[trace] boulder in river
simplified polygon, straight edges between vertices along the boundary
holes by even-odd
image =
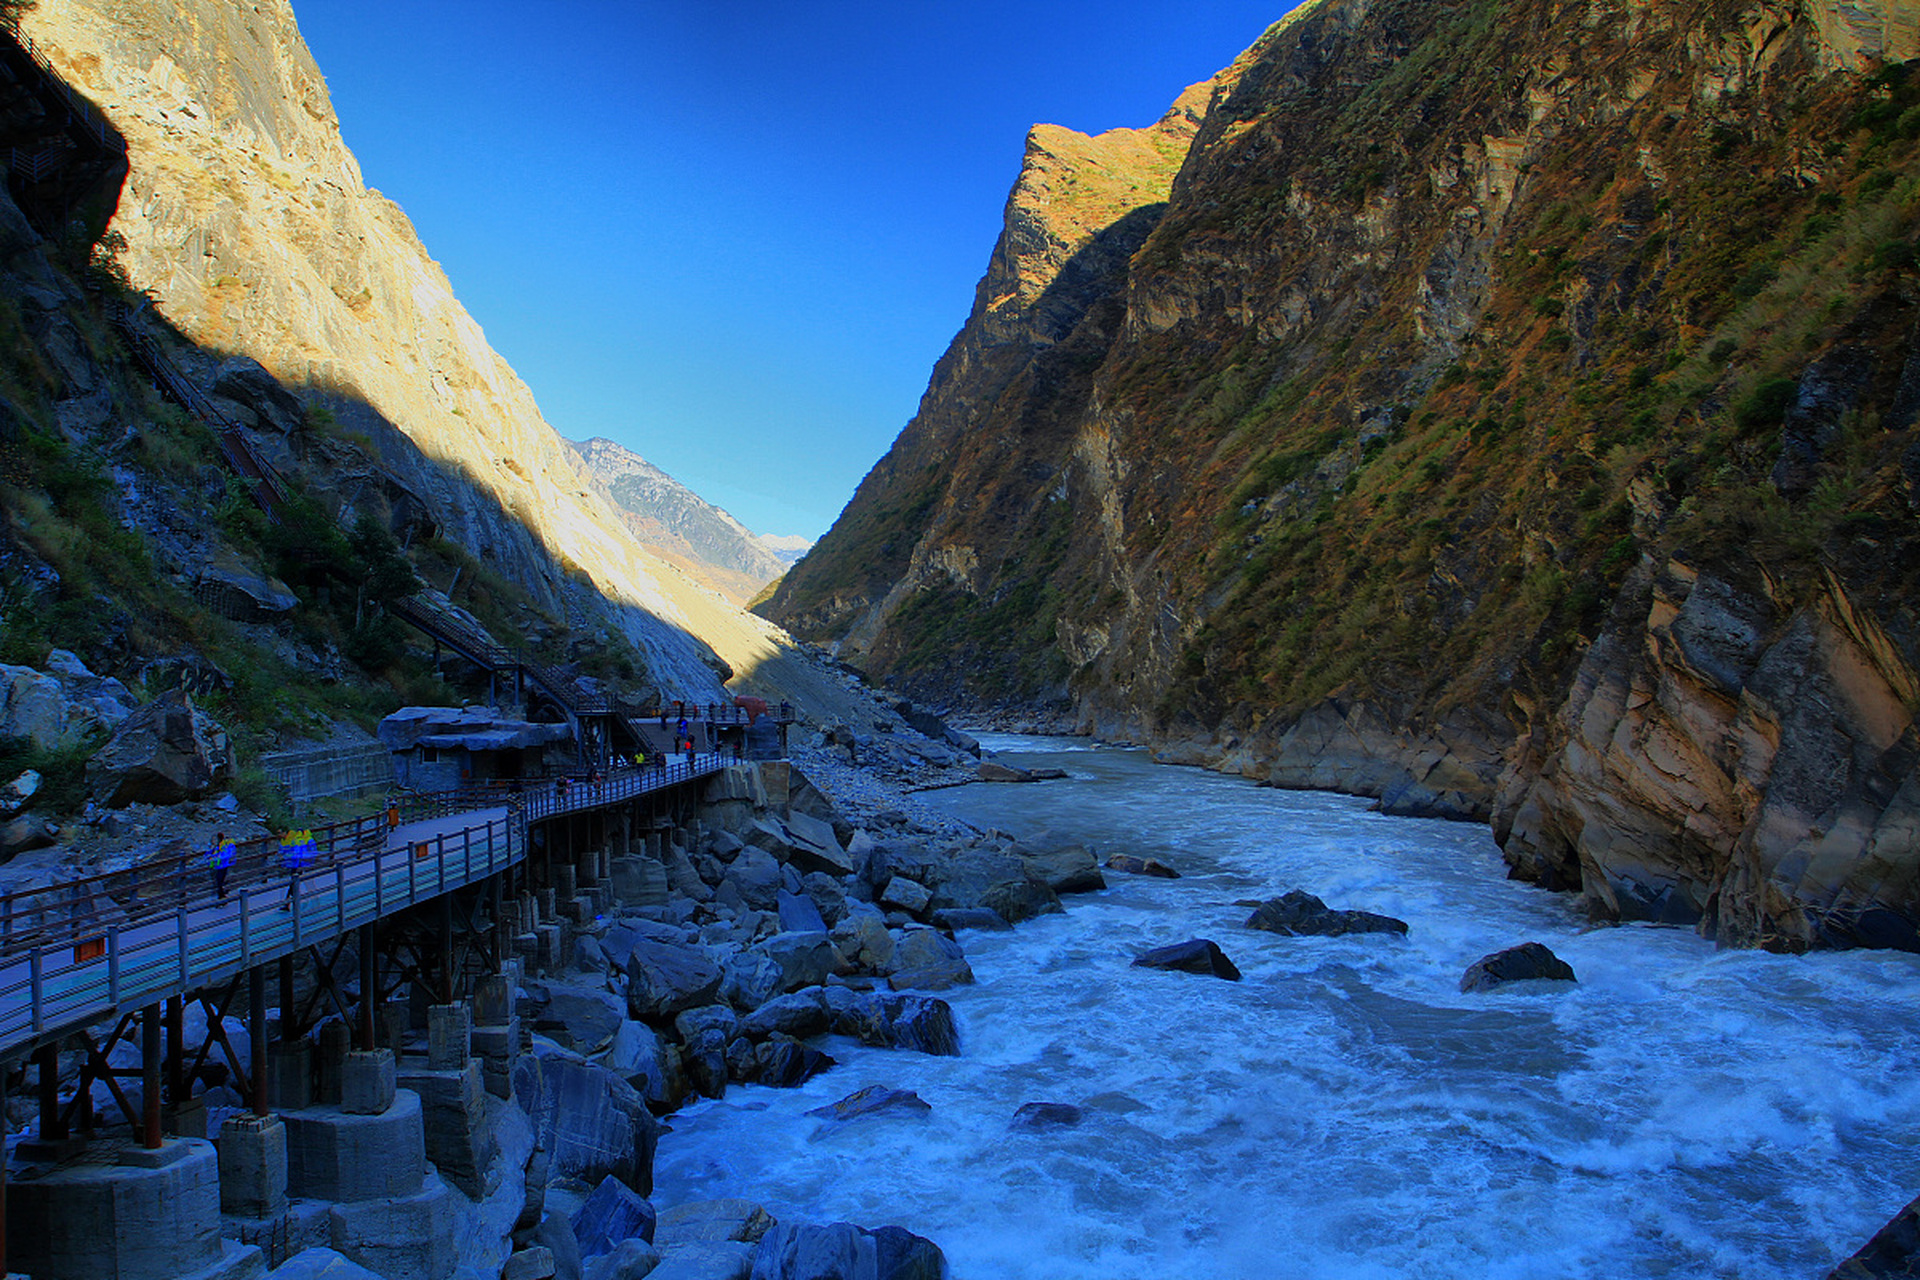
[[[1013,926],[997,912],[985,907],[969,908],[948,908],[934,912],[931,917],[935,926],[950,932],[957,932],[962,930],[1009,931]]]
[[[1408,933],[1408,924],[1396,918],[1358,910],[1331,909],[1316,895],[1296,889],[1261,903],[1246,922],[1247,927],[1290,936],[1338,936],[1356,933]]]
[[[1011,1123],[1011,1128],[1031,1130],[1074,1127],[1080,1124],[1084,1117],[1084,1111],[1079,1107],[1071,1104],[1052,1102],[1030,1102],[1022,1105],[1016,1112]]]
[[[1528,942],[1486,956],[1469,967],[1461,979],[1460,988],[1463,992],[1485,991],[1511,982],[1534,980],[1554,980],[1577,981],[1574,970],[1544,945],[1536,942]]]
[[[1104,889],[1106,885],[1094,854],[1083,846],[1070,845],[1039,853],[1023,853],[1019,855],[1029,870],[1058,894],[1084,893]]]
[[[821,1225],[778,1223],[761,1239],[754,1254],[750,1280],[946,1280],[950,1270],[942,1252],[934,1243],[894,1225],[872,1231],[842,1222]]]
[[[836,1060],[821,1051],[789,1038],[775,1038],[754,1047],[746,1062],[742,1082],[778,1088],[794,1087],[836,1065]]]
[[[616,1176],[641,1195],[651,1193],[653,1161],[660,1128],[641,1097],[628,1083],[606,1068],[536,1039],[534,1052],[520,1056],[513,1069],[512,1084],[514,1098],[531,1119],[554,1176],[576,1178],[595,1184],[608,1175]]]
[[[1828,1280],[1892,1280],[1920,1275],[1920,1199],[1916,1199],[1897,1214],[1862,1248],[1830,1273]]]
[[[833,1103],[808,1110],[805,1114],[840,1121],[873,1116],[896,1115],[923,1116],[930,1113],[932,1107],[911,1090],[899,1090],[876,1084],[865,1087]]]
[[[573,1214],[571,1220],[581,1255],[585,1258],[608,1252],[622,1239],[636,1237],[650,1243],[654,1235],[657,1216],[653,1205],[617,1178],[608,1175],[587,1197]]]
[[[900,932],[894,959],[895,969],[889,977],[889,984],[894,990],[915,989],[938,991],[957,985],[971,985],[974,981],[974,975],[960,946],[949,937],[932,928],[924,926],[909,926]]]
[[[1164,878],[1179,878],[1179,872],[1155,859],[1116,853],[1109,856],[1104,863],[1108,869],[1130,874]]]
[[[783,993],[824,983],[828,977],[845,967],[844,959],[825,932],[786,932],[777,934],[756,945],[755,949],[765,955],[777,965],[781,972],[779,992]]]
[[[983,761],[978,765],[977,774],[978,780],[985,782],[1032,782],[1037,780],[1033,773],[1028,770],[991,761]]]
[[[1191,939],[1186,941],[1149,950],[1132,961],[1132,966],[1181,971],[1239,981],[1242,974],[1214,942],[1207,939]]]
[[[855,992],[841,987],[826,987],[824,994],[831,1033],[850,1036],[869,1046],[912,1049],[935,1056],[958,1056],[959,1050],[958,1034],[951,1007],[935,996],[900,993]]]

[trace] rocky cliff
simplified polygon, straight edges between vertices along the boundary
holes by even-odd
[[[431,529],[533,592],[537,601],[585,633],[612,626],[644,654],[653,685],[671,696],[718,697],[727,671],[757,690],[803,702],[836,695],[778,630],[730,605],[636,542],[617,511],[597,493],[574,451],[542,419],[530,391],[487,343],[398,206],[366,187],[336,124],[322,75],[304,45],[287,0],[245,5],[147,0],[42,0],[23,17],[22,29],[126,137],[132,165],[112,227],[127,243],[119,263],[168,324],[202,352],[181,354],[208,390],[216,385],[271,458],[329,490],[346,520],[371,513],[400,531]],[[299,429],[318,405],[339,428],[328,441]],[[296,393],[291,402],[249,370],[256,368]]]
[[[1690,921],[1740,944],[1918,946],[1915,746],[1920,484],[1920,275],[1920,26],[1898,0],[1567,5],[1550,0],[1328,0],[1302,6],[1156,128],[1161,162],[1037,129],[968,325],[936,368],[921,410],[830,532],[761,609],[927,698],[1051,713],[1080,728],[1150,738],[1166,756],[1293,786],[1330,786],[1379,797],[1391,810],[1490,820],[1516,873],[1582,891],[1596,916]]]

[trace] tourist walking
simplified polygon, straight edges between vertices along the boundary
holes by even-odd
[[[280,850],[282,863],[289,876],[288,893],[282,905],[283,910],[291,909],[298,896],[298,887],[302,871],[312,858],[314,851],[314,843],[311,831],[302,829],[286,831],[281,838]]]
[[[226,895],[226,883],[235,855],[235,844],[221,832],[216,834],[208,852],[208,859],[217,899],[224,902]]]

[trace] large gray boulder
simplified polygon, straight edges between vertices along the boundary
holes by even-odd
[[[830,822],[799,811],[791,811],[784,819],[770,816],[755,820],[749,837],[804,874],[816,871],[842,878],[854,873],[853,863],[840,842]]]
[[[735,1009],[745,1012],[756,1010],[780,993],[784,976],[782,967],[762,951],[750,949],[729,954],[723,966],[722,997]]]
[[[647,938],[635,938],[627,963],[628,982],[627,999],[631,1016],[641,1019],[664,1019],[687,1009],[714,1002],[725,978],[721,968],[703,946],[685,942],[668,943]]]
[[[1264,900],[1246,921],[1247,927],[1289,936],[1339,936],[1356,933],[1388,933],[1404,935],[1408,930],[1407,923],[1396,918],[1358,910],[1332,909],[1315,895],[1295,888],[1280,897]]]
[[[609,1252],[622,1240],[637,1238],[650,1244],[653,1239],[657,1218],[654,1206],[617,1178],[609,1176],[601,1182],[572,1215],[571,1222],[581,1256],[587,1258]]]
[[[762,1238],[755,1252],[751,1280],[945,1280],[950,1271],[942,1250],[932,1242],[894,1225],[871,1230],[843,1222],[821,1225],[778,1223]]]
[[[823,988],[811,987],[790,993],[769,1001],[740,1019],[738,1025],[739,1033],[753,1040],[762,1040],[777,1033],[800,1039],[825,1032],[829,1029],[830,1017]]]
[[[1029,871],[1057,894],[1085,893],[1104,889],[1106,884],[1094,854],[1083,846],[1070,845],[1039,853],[1023,852],[1019,855]]]
[[[551,1176],[577,1178],[595,1185],[611,1174],[643,1196],[651,1193],[653,1161],[660,1129],[639,1093],[617,1074],[576,1054],[536,1038],[534,1051],[517,1059],[512,1078],[514,1097],[533,1122],[539,1145],[547,1151]]]
[[[831,1033],[850,1036],[869,1046],[911,1049],[937,1056],[958,1056],[959,1050],[958,1032],[950,1005],[934,996],[899,993],[855,992],[842,987],[827,987],[824,992]]]
[[[0,737],[25,737],[44,750],[70,745],[99,729],[113,730],[136,711],[139,702],[119,679],[94,675],[74,653],[55,649],[46,656],[44,673],[31,667],[0,664]]]
[[[730,1199],[690,1202],[668,1208],[660,1213],[653,1242],[664,1251],[676,1252],[691,1245],[730,1242],[756,1244],[774,1224],[774,1219],[759,1204],[743,1199]]]
[[[921,1117],[931,1113],[932,1107],[914,1091],[895,1089],[877,1084],[865,1087],[835,1102],[807,1110],[805,1114],[839,1122],[878,1116],[900,1116]]]
[[[776,908],[779,894],[782,890],[782,868],[774,855],[755,845],[747,845],[736,854],[725,879],[733,884],[744,902],[756,910],[772,910]]]
[[[957,985],[968,985],[974,983],[974,975],[959,943],[929,926],[911,926],[901,930],[894,958],[894,971],[889,977],[889,985],[896,990],[913,989],[936,991]]]
[[[776,905],[780,926],[783,931],[827,933],[829,927],[814,899],[805,893],[792,893],[783,888],[778,891]]]
[[[677,1101],[681,1092],[681,1080],[671,1052],[654,1029],[641,1022],[627,1020],[622,1022],[605,1051],[596,1059],[604,1066],[626,1081],[640,1093],[652,1111],[664,1111]]]
[[[789,992],[804,987],[820,985],[845,965],[845,961],[833,944],[829,935],[823,932],[788,932],[777,934],[757,944],[754,949],[773,961],[781,971],[779,992]]]
[[[1207,939],[1191,939],[1186,941],[1152,949],[1140,955],[1132,962],[1132,966],[1186,972],[1238,981],[1243,975],[1214,942]]]
[[[1868,1243],[1829,1274],[1828,1280],[1905,1280],[1920,1274],[1920,1198],[1908,1204],[1874,1235]]]
[[[1063,909],[1056,894],[1019,857],[999,849],[975,845],[956,848],[948,859],[931,864],[926,873],[932,893],[931,909],[988,907],[1013,924]]]
[[[635,1237],[619,1241],[609,1252],[588,1259],[584,1265],[583,1280],[642,1280],[657,1274],[662,1260],[662,1254],[650,1244]]]
[[[585,1053],[595,1053],[609,1044],[627,1020],[628,1008],[620,997],[602,988],[548,981],[528,988],[530,993],[543,992],[546,998],[541,1015],[565,1024],[574,1047]]]
[[[882,913],[872,905],[857,901],[848,901],[846,912],[832,930],[830,936],[841,953],[859,972],[876,974],[892,971],[896,941],[888,930]]]
[[[316,1246],[304,1250],[285,1261],[271,1273],[274,1280],[384,1280],[378,1274],[363,1267],[330,1248]]]
[[[210,718],[197,711],[186,693],[173,689],[124,720],[105,747],[87,765],[88,793],[95,802],[117,809],[136,802],[169,805],[204,796],[217,783],[231,777],[233,770],[231,746],[226,733]]]
[[[1528,942],[1485,956],[1470,966],[1461,979],[1460,988],[1463,992],[1486,991],[1512,982],[1536,980],[1576,981],[1575,971],[1542,943]]]

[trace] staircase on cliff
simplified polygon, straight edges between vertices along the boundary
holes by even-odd
[[[450,606],[424,593],[392,600],[386,607],[390,614],[431,638],[436,646],[436,664],[441,644],[488,673],[491,699],[496,679],[511,679],[516,702],[536,690],[566,717],[586,762],[605,765],[616,753],[622,755],[649,745],[607,694],[585,692],[561,667],[531,662],[505,647]]]
[[[8,181],[18,204],[47,235],[56,236],[76,217],[103,226],[129,170],[125,141],[101,113],[65,83],[30,41],[0,29],[0,154],[6,158]]]
[[[5,147],[10,188],[17,204],[42,233],[57,240],[77,217],[85,226],[91,244],[110,218],[129,167],[125,140],[101,113],[65,83],[30,41],[0,29],[0,144]],[[272,467],[251,448],[239,427],[193,384],[138,323],[136,310],[116,300],[108,303],[107,316],[159,390],[211,429],[228,464],[244,481],[252,497],[272,523],[282,523],[289,501],[287,487]]]

